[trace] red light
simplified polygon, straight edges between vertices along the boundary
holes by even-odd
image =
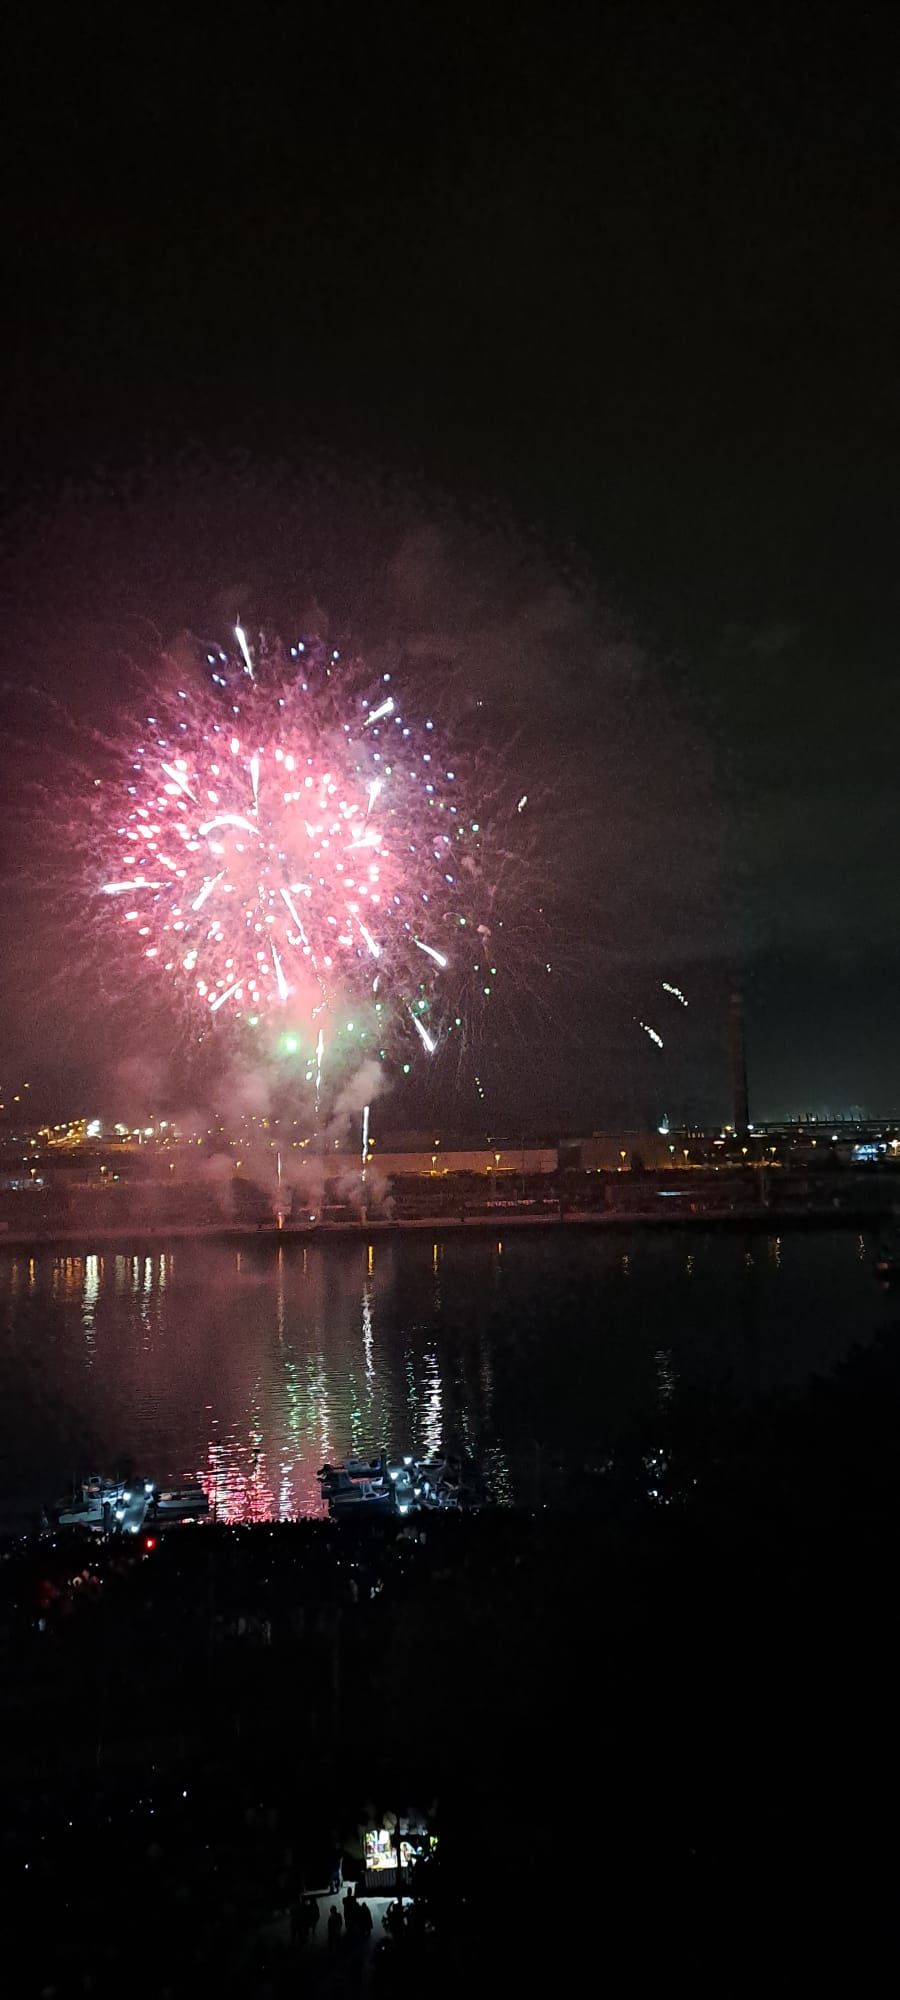
[[[151,1535],[145,1538],[144,1546],[146,1552],[152,1552],[158,1545],[157,1538]]]

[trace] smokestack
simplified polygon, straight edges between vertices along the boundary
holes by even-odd
[[[744,1025],[743,994],[736,987],[731,993],[729,1007],[729,1029],[733,1122],[735,1133],[739,1136],[745,1136],[749,1128],[749,1107]]]

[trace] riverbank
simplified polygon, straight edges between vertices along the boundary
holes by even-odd
[[[667,1204],[654,1207],[537,1215],[502,1206],[488,1214],[342,1218],[305,1224],[243,1223],[227,1219],[207,1224],[150,1223],[103,1226],[80,1224],[77,1228],[11,1232],[0,1235],[0,1249],[19,1251],[108,1245],[137,1252],[145,1245],[181,1241],[301,1243],[362,1240],[420,1234],[438,1238],[468,1234],[491,1237],[510,1232],[561,1233],[594,1231],[604,1233],[649,1229],[677,1229],[722,1232],[734,1230],[774,1233],[805,1230],[879,1228],[894,1216],[894,1206],[828,1206],[782,1209],[757,1205],[724,1210]]]

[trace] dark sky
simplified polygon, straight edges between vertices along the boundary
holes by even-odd
[[[49,601],[54,600],[59,482],[105,469],[105,485],[151,455],[162,474],[194,439],[213,455],[244,446],[254,462],[374,464],[467,510],[489,506],[537,537],[551,567],[575,561],[639,644],[649,751],[640,811],[659,823],[660,852],[691,854],[698,833],[723,856],[719,891],[685,921],[682,958],[701,998],[690,1053],[659,1082],[642,1047],[623,1083],[588,1065],[592,1116],[724,1109],[719,999],[736,959],[747,981],[753,1099],[758,1112],[900,1104],[900,1056],[895,1045],[897,843],[894,828],[897,699],[898,195],[897,51],[890,8],[747,6],[278,6],[261,1],[225,20],[226,9],[14,7],[3,110],[3,474],[14,563],[3,588],[34,598],[43,542]],[[576,1065],[553,1079],[566,1109],[582,1099]],[[673,971],[683,864],[659,976]],[[31,1060],[27,1029],[10,1019],[10,1062]],[[662,816],[676,766],[682,781],[681,825]],[[101,573],[111,515],[98,509],[92,552]],[[649,972],[623,973],[622,1022]],[[136,562],[131,601],[155,596]],[[177,607],[148,600],[145,615],[164,621]],[[637,922],[635,956],[646,968],[646,938]],[[616,838],[615,871],[627,877],[627,854]],[[629,958],[620,910],[615,953]]]

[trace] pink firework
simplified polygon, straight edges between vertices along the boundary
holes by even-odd
[[[401,1020],[430,1055],[447,1032],[461,1029],[464,991],[475,988],[483,1001],[493,990],[491,890],[484,883],[482,826],[430,717],[408,717],[387,673],[373,685],[361,664],[310,640],[286,649],[249,636],[237,625],[235,652],[208,651],[202,683],[189,680],[158,700],[131,742],[121,783],[102,787],[103,894],[135,962],[175,983],[204,1017],[237,1016],[253,1028],[274,1018],[320,1070],[324,1043],[347,1033],[373,1050]]]

